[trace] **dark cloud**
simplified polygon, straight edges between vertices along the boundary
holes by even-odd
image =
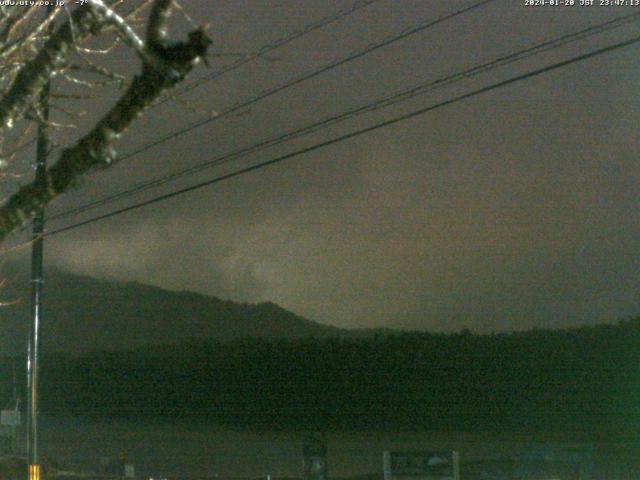
[[[47,240],[50,259],[64,268],[93,275],[132,279],[176,289],[189,289],[244,301],[271,300],[313,319],[342,326],[396,326],[442,330],[507,330],[540,326],[552,327],[608,321],[638,312],[640,168],[637,161],[638,71],[637,46],[473,98],[433,113],[212,187]],[[613,17],[616,12],[602,9],[527,9],[508,1],[496,5],[384,51],[251,108],[246,114],[195,132],[86,180],[84,186],[54,207],[60,211],[115,188],[197,163],[394,90],[404,88],[578,27]],[[381,2],[366,13],[331,27],[341,34],[320,33],[281,51],[277,62],[263,62],[222,79],[190,96],[193,105],[223,110],[233,99],[253,94],[311,66],[338,57],[429,14],[425,2]],[[285,29],[323,15],[329,9],[325,2],[263,4],[200,2],[190,2],[197,17],[217,20],[213,30],[223,50],[240,51],[281,35]],[[378,112],[302,141],[253,156],[243,162],[259,161],[412,108],[417,108],[558,59],[624,38],[632,28],[589,40],[414,101],[391,111]],[[125,151],[177,126],[197,111],[176,115],[174,103],[159,117],[152,114],[127,139]],[[173,189],[229,170],[228,166],[171,184]],[[442,2],[442,12],[469,2]]]

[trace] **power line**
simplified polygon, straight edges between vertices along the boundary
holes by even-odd
[[[74,229],[171,198],[245,174],[249,173],[316,150],[401,122],[485,93],[496,90],[514,83],[535,77],[539,75],[619,49],[627,47],[640,42],[640,35],[627,40],[544,67],[493,84],[411,112],[334,138],[236,171],[166,194],[98,216],[45,233],[44,236],[51,236]]]
[[[238,103],[223,111],[144,145],[137,149],[122,156],[120,160],[128,159],[154,147],[185,134],[195,129],[223,118],[233,113],[248,107],[260,101],[311,79],[355,60],[410,36],[483,6],[497,0],[481,0],[469,6],[444,15],[434,20],[425,20],[395,35],[388,37],[380,42],[373,44],[346,57],[334,61],[324,66],[304,74],[294,79],[263,92],[245,101]]]
[[[426,19],[417,24],[406,29],[395,35],[387,37],[378,43],[372,44],[365,48],[298,77],[285,83],[265,91],[243,102],[238,103],[220,113],[209,117],[184,128],[173,132],[146,144],[135,150],[120,157],[119,161],[126,160],[166,142],[174,139],[207,124],[211,123],[278,93],[364,56],[410,36],[481,7],[496,0],[481,0],[469,6],[446,14],[435,19]],[[48,218],[53,219],[68,215],[73,212],[65,212]]]
[[[425,19],[419,23],[404,30],[397,34],[389,36],[377,43],[372,44],[346,57],[337,60],[278,86],[264,91],[244,102],[239,103],[222,112],[212,116],[146,144],[134,151],[120,157],[120,161],[128,159],[168,141],[178,137],[204,125],[213,122],[241,109],[245,108],[270,96],[274,95],[317,76],[332,70],[375,51],[454,18],[479,8],[496,0],[480,0],[468,6],[443,15],[435,19]],[[68,214],[64,212],[55,216],[47,217],[51,220]]]
[[[320,130],[360,115],[391,106],[398,103],[469,78],[499,67],[558,48],[572,42],[583,39],[626,24],[640,17],[640,11],[582,29],[578,31],[566,34],[502,56],[488,62],[471,67],[463,71],[412,88],[347,111],[311,124],[221,156],[203,163],[171,174],[135,185],[127,189],[75,208],[49,217],[49,219],[56,219],[86,211],[143,191],[230,161]]]
[[[259,58],[263,58],[270,53],[308,34],[320,29],[345,17],[371,5],[380,0],[359,0],[346,8],[324,17],[317,22],[306,25],[300,29],[259,48],[253,52],[210,74],[193,82],[173,93],[154,105],[158,106],[169,100],[176,95],[181,95],[190,91],[231,71],[235,70],[248,63]]]
[[[160,100],[149,107],[148,110],[155,108],[178,96],[188,92],[196,88],[205,83],[216,79],[231,71],[235,70],[248,63],[256,59],[264,57],[273,51],[306,35],[322,28],[341,19],[373,4],[381,0],[358,0],[348,7],[326,16],[322,18],[317,22],[308,24],[300,29],[280,38],[269,44],[264,45],[253,52],[243,56],[227,66],[215,71],[204,77],[194,81],[190,84],[165,96]],[[13,154],[17,153],[30,146],[30,142],[18,148]],[[123,158],[123,159],[135,155],[134,153]]]

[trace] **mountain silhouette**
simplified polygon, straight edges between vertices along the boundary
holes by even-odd
[[[247,337],[291,340],[310,337],[323,338],[348,335],[350,331],[317,323],[297,315],[271,302],[252,304],[234,302],[188,291],[172,291],[135,282],[98,279],[64,272],[54,268],[47,268],[45,278],[43,318],[41,325],[41,349],[46,352],[82,352],[94,350],[127,350],[149,345],[173,344],[182,342],[206,340],[229,341]],[[3,273],[6,283],[0,294],[0,300],[6,302],[18,300],[18,304],[5,306],[0,309],[0,350],[7,355],[25,351],[30,320],[29,281],[25,273],[17,273],[17,268],[4,268]]]

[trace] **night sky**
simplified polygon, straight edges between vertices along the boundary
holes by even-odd
[[[640,111],[640,49],[637,44],[460,102],[423,115],[179,197],[46,239],[47,261],[70,271],[101,277],[135,280],[176,290],[192,290],[238,301],[272,301],[310,319],[342,327],[390,327],[453,331],[463,328],[484,332],[611,322],[640,312],[640,176],[638,118]],[[415,85],[444,77],[551,38],[637,11],[640,7],[526,7],[523,0],[498,0],[393,44],[266,99],[232,116],[227,116],[84,179],[74,191],[53,203],[48,212],[56,214],[135,184],[174,172]],[[419,23],[475,3],[471,1],[381,0],[152,110],[123,139],[118,148],[123,154],[177,129]],[[313,144],[479,88],[640,34],[637,22],[486,73],[267,150],[84,213],[48,223],[54,229]],[[208,23],[213,41],[210,70],[200,67],[189,80],[205,76],[239,57],[350,5],[349,1],[292,0],[246,1],[182,0],[181,4],[197,23]],[[57,133],[61,146],[81,134],[119,92],[105,88],[78,109],[90,110],[77,129]],[[132,73],[135,57],[122,48],[108,60],[115,70]],[[16,184],[14,179],[1,185],[5,194]],[[187,24],[176,15],[179,30]]]

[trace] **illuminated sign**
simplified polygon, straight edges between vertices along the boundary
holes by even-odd
[[[455,451],[389,451],[384,453],[384,476],[385,480],[390,480],[406,478],[436,480],[459,480],[459,454]]]

